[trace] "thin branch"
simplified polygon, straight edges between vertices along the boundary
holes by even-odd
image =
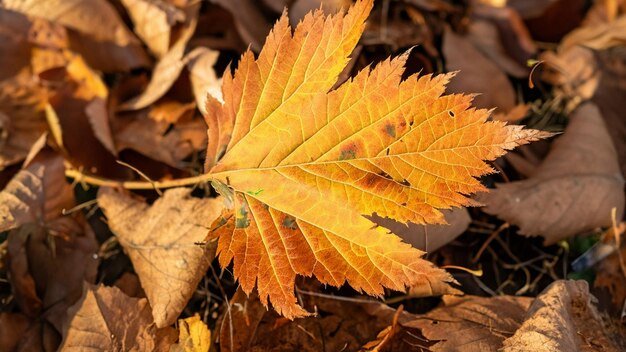
[[[121,187],[126,189],[135,190],[163,189],[187,186],[208,182],[212,180],[213,175],[209,174],[203,174],[196,176],[185,178],[171,180],[150,182],[148,181],[120,181],[103,178],[96,176],[85,174],[75,169],[67,169],[65,172],[66,177],[71,178],[78,182],[100,187],[104,186],[111,187]]]

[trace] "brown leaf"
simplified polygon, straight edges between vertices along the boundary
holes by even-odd
[[[474,10],[473,19],[469,24],[467,37],[479,51],[508,74],[518,78],[526,78],[530,71],[526,64],[529,59],[533,58],[537,51],[537,48],[521,18],[516,11],[508,7],[499,7],[479,5]]]
[[[532,298],[511,296],[485,297],[468,296],[462,297],[444,296],[443,305],[425,314],[399,320],[403,328],[419,329],[425,338],[436,343],[428,348],[434,351],[461,351],[465,352],[474,351],[498,351],[501,347],[504,339],[512,335],[522,323],[526,311],[532,302]]]
[[[30,320],[24,315],[20,313],[16,313],[0,312],[0,351],[12,351],[16,350],[23,336],[31,324]]]
[[[121,129],[115,136],[116,146],[120,152],[125,149],[132,149],[155,160],[162,162],[173,167],[184,168],[186,163],[182,161],[193,152],[203,150],[206,146],[207,139],[206,126],[203,121],[196,119],[189,121],[179,122],[173,125],[163,121],[158,122],[146,116],[141,115],[133,121]]]
[[[395,234],[414,247],[427,252],[432,252],[452,241],[466,230],[471,221],[468,211],[464,208],[455,208],[448,210],[442,210],[446,224],[435,224],[421,225],[410,222],[405,224],[386,218],[381,218],[377,216],[372,216],[372,221],[388,229]]]
[[[616,207],[619,219],[624,209],[624,180],[620,171],[616,151],[597,107],[591,103],[586,103],[578,108],[573,114],[564,135],[555,141],[549,154],[534,174],[527,180],[501,184],[493,191],[480,196],[479,200],[487,205],[484,210],[520,227],[520,232],[527,235],[540,235],[544,237],[546,244],[552,244],[570,236],[598,227],[611,225],[611,208]]]
[[[514,335],[504,341],[504,351],[508,352],[521,351],[603,351],[619,351],[607,335],[599,314],[594,305],[595,297],[590,296],[587,281],[564,281],[560,280],[553,283],[538,296],[528,310],[526,319]]]
[[[111,4],[105,0],[72,0],[68,1],[62,0],[4,0],[3,7],[24,14],[30,17],[40,17],[62,25],[77,32],[77,34],[71,33],[70,37],[72,48],[86,55],[91,64],[96,63],[95,67],[106,71],[127,70],[147,64],[147,58],[139,42],[124,24],[122,20]]]
[[[87,349],[92,349],[112,351],[168,351],[170,346],[175,339],[176,333],[172,328],[157,329],[152,320],[148,300],[128,297],[115,287],[85,285],[82,299],[67,311],[71,319],[65,331],[60,350],[67,351],[83,351]]]
[[[242,39],[246,43],[250,43],[251,48],[256,51],[260,50],[266,37],[270,31],[271,27],[271,23],[263,15],[257,1],[251,0],[216,0],[216,3],[229,11],[233,15],[238,32]]]
[[[461,36],[446,28],[443,41],[443,54],[446,60],[446,66],[449,71],[460,70],[457,79],[451,80],[446,89],[451,92],[481,93],[474,98],[474,105],[481,108],[490,108],[497,107],[499,111],[507,112],[515,106],[515,93],[511,84],[501,69],[480,53],[467,38]]]
[[[174,323],[195,290],[198,283],[205,273],[215,253],[215,246],[203,247],[194,243],[205,240],[211,222],[219,215],[222,209],[222,200],[213,198],[207,199],[194,198],[190,196],[191,190],[182,188],[168,190],[151,206],[109,188],[100,188],[98,201],[108,219],[108,223],[129,256],[138,275],[144,290],[153,308],[152,313],[157,327],[163,327]]]
[[[0,171],[23,160],[32,145],[46,128],[43,110],[47,90],[41,86],[32,71],[30,62],[33,45],[29,40],[34,24],[23,15],[0,8],[0,52],[9,54],[0,55]]]
[[[174,25],[185,20],[185,13],[168,2],[157,0],[122,0],[121,2],[126,8],[133,22],[135,31],[153,53],[159,58],[164,56],[168,51],[170,44],[171,34],[171,30]]]
[[[255,291],[248,297],[240,288],[230,302],[230,311],[225,311],[222,316],[222,321],[218,328],[220,351],[236,352],[241,351],[261,352],[266,351],[298,351],[302,352],[333,351],[358,351],[361,346],[374,339],[380,331],[391,324],[394,311],[376,300],[355,299],[327,296],[315,296],[304,293],[299,296],[308,308],[317,312],[318,316],[302,318],[293,321],[279,316],[273,311],[266,310],[260,302]],[[389,316],[377,317],[369,311],[382,306],[390,311]]]
[[[622,175],[626,175],[626,123],[624,123],[624,111],[626,111],[626,102],[623,98],[626,94],[626,50],[623,46],[613,50],[609,50],[598,53],[596,56],[601,73],[599,83],[592,100],[598,107],[601,112],[618,154],[621,167]]]
[[[144,108],[155,102],[167,92],[178,78],[186,63],[183,57],[188,41],[192,36],[196,28],[198,18],[199,2],[194,5],[189,7],[186,11],[186,20],[185,27],[180,37],[170,49],[158,62],[154,68],[151,80],[143,93],[126,102],[119,106],[119,110],[136,110]]]
[[[39,218],[43,217],[43,210],[40,203],[41,198],[43,198],[43,188],[42,181],[44,170],[44,166],[40,166],[32,170],[21,170],[7,185],[0,193],[0,232],[16,228],[29,223],[34,223]]]

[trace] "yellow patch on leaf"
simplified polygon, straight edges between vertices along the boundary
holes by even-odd
[[[444,223],[442,215],[437,209],[474,205],[466,195],[486,189],[474,178],[494,171],[485,161],[494,159],[516,146],[550,134],[497,122],[486,122],[490,111],[471,108],[471,97],[464,95],[442,95],[452,74],[401,79],[407,54],[383,62],[371,69],[366,69],[335,90],[330,91],[358,41],[372,6],[372,0],[360,0],[346,13],[326,17],[320,10],[306,16],[293,33],[284,15],[275,26],[256,60],[250,50],[242,56],[234,75],[226,74],[223,80],[224,105],[209,96],[207,102],[209,137],[207,168],[214,178],[214,185],[232,204],[214,224],[211,236],[219,237],[218,248],[220,263],[225,267],[234,259],[234,274],[247,294],[257,287],[261,301],[267,306],[269,300],[278,312],[289,318],[309,314],[295,302],[294,287],[296,275],[316,276],[323,283],[339,286],[346,282],[357,289],[373,295],[383,295],[383,287],[402,291],[408,286],[426,295],[458,293],[448,284],[455,281],[449,274],[421,258],[424,254],[362,216],[376,214],[403,222]]]

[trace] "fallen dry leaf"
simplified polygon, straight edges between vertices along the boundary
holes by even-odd
[[[520,326],[532,301],[529,297],[500,296],[496,297],[478,297],[474,296],[456,297],[444,296],[443,305],[425,314],[400,318],[401,326],[405,328],[418,329],[428,341],[437,342],[427,349],[434,351],[461,351],[466,352],[499,351],[505,338],[512,336]]]
[[[260,50],[266,35],[270,32],[271,24],[263,15],[259,6],[258,1],[250,0],[217,0],[215,2],[230,12],[233,16],[237,30],[239,34],[245,43],[250,43],[251,48],[256,51]]]
[[[526,319],[513,336],[505,340],[503,351],[508,352],[537,351],[541,352],[574,351],[619,351],[614,343],[609,339],[599,314],[594,305],[595,298],[590,295],[587,281],[556,281],[547,288],[537,297],[528,310]]]
[[[40,166],[31,170],[22,170],[17,173],[0,193],[0,232],[16,228],[29,223],[35,223],[37,219],[43,217],[43,210],[39,201],[43,198],[43,188],[42,181],[44,170],[44,166]]]
[[[624,123],[624,111],[626,111],[626,100],[622,99],[626,94],[626,50],[623,48],[617,48],[601,52],[596,55],[598,62],[598,67],[601,73],[598,85],[592,98],[592,100],[598,107],[607,126],[618,153],[622,173],[626,178],[626,123]]]
[[[372,219],[375,223],[388,229],[393,233],[399,236],[407,243],[418,249],[428,252],[432,252],[452,241],[466,230],[471,221],[468,211],[464,208],[453,208],[452,210],[442,210],[446,224],[437,224],[421,225],[413,223],[404,224],[390,219],[383,219],[379,217],[373,216]]]
[[[184,21],[186,17],[184,12],[168,2],[159,0],[121,0],[122,4],[126,7],[134,25],[134,29],[137,34],[157,57],[161,58],[167,53],[170,46],[171,32],[173,26]]]
[[[215,198],[206,199],[192,198],[190,189],[181,188],[168,190],[152,206],[109,188],[100,188],[98,202],[108,219],[108,224],[129,256],[152,308],[152,313],[157,327],[164,327],[175,322],[203,276],[214,256],[215,246],[203,247],[196,244],[204,239],[212,221],[219,216],[222,206],[222,200]]]
[[[443,43],[443,55],[446,60],[446,66],[449,71],[459,70],[458,78],[451,81],[447,87],[447,91],[459,93],[481,93],[473,99],[476,106],[482,108],[490,108],[497,107],[499,112],[509,112],[516,104],[515,92],[508,78],[502,70],[475,48],[469,39],[454,33],[450,28],[445,29]]]
[[[169,351],[170,346],[176,338],[176,331],[170,328],[157,329],[152,319],[151,310],[147,300],[128,297],[115,287],[85,285],[81,300],[68,310],[68,314],[71,318],[63,335],[63,341],[59,349],[65,351],[82,351],[89,349],[115,351]]]
[[[187,55],[187,67],[189,71],[192,87],[197,107],[204,116],[207,112],[206,107],[207,94],[211,95],[218,100],[222,102],[221,91],[221,79],[218,79],[213,66],[216,62],[220,53],[203,47],[195,49]]]
[[[144,108],[155,102],[164,95],[169,90],[180,75],[186,63],[183,58],[187,44],[196,29],[198,17],[199,3],[188,7],[186,11],[186,18],[185,27],[177,41],[172,46],[166,54],[158,61],[153,70],[152,77],[146,89],[139,95],[124,103],[119,106],[119,110],[136,110]]]
[[[616,206],[619,219],[624,209],[624,182],[618,162],[616,151],[597,107],[591,103],[585,103],[574,112],[563,136],[555,141],[547,157],[532,176],[526,180],[501,184],[494,190],[479,197],[479,201],[486,203],[484,210],[520,227],[520,234],[544,236],[546,244],[554,244],[560,240],[598,227],[611,225],[611,209]]]
[[[24,315],[20,313],[16,313],[0,312],[0,351],[13,351],[17,350],[20,341],[32,322]]]
[[[488,58],[505,72],[512,76],[519,78],[526,78],[531,70],[526,63],[537,54],[537,48],[522,20],[516,11],[508,7],[499,7],[479,5],[473,11],[474,20],[469,22],[467,37],[482,54]]]
[[[200,318],[198,314],[194,315],[194,316],[184,319],[179,320],[179,338],[178,343],[174,345],[170,348],[170,352],[208,352],[211,344],[211,333],[209,329]]]
[[[36,78],[30,63],[31,53],[35,48],[30,36],[35,24],[22,15],[5,9],[0,6],[0,52],[10,54],[1,55],[0,62],[0,171],[23,160],[33,144],[46,128],[46,124],[43,112],[48,90],[41,85]]]
[[[115,134],[115,143],[120,153],[125,149],[132,149],[148,157],[174,167],[184,169],[186,164],[183,160],[189,156],[194,152],[202,150],[206,147],[207,140],[206,125],[201,119],[194,119],[190,121],[180,121],[173,125],[164,121],[157,121],[147,116],[140,114],[135,120],[129,123]]]
[[[26,15],[30,17],[40,17],[62,25],[79,33],[81,35],[70,34],[73,49],[85,55],[90,63],[95,67],[107,71],[126,70],[146,65],[148,61],[139,41],[128,29],[112,5],[105,0],[72,0],[68,1],[62,0],[4,0],[0,6]]]
[[[332,351],[358,351],[364,344],[376,338],[377,334],[392,322],[393,311],[376,300],[369,301],[362,299],[353,300],[349,298],[328,296],[316,296],[305,294],[299,295],[307,308],[315,310],[319,315],[297,319],[292,321],[278,315],[273,311],[268,311],[260,302],[255,291],[248,297],[240,288],[231,299],[230,309],[223,312],[220,325],[218,326],[220,351],[231,352],[247,351],[258,352],[274,350],[286,351],[316,352],[321,350]],[[368,306],[376,307],[383,306],[391,311],[391,315],[380,318],[369,313]]]
[[[116,158],[113,142],[108,125],[109,117],[105,101],[108,96],[108,89],[98,74],[92,70],[80,56],[71,54],[68,64],[64,70],[65,79],[49,99],[49,104],[46,109],[46,116],[50,124],[52,133],[57,143],[64,151],[68,160],[76,168],[82,168],[92,173],[114,178],[121,178],[127,176],[127,170],[122,168],[115,162]]]
[[[426,76],[411,75],[405,81],[401,79],[408,53],[361,71],[356,77],[330,92],[358,41],[372,6],[372,1],[359,1],[346,13],[326,17],[321,10],[306,16],[292,35],[286,15],[277,22],[258,58],[248,50],[242,57],[233,76],[226,72],[223,78],[224,105],[208,96],[207,116],[209,129],[208,166],[213,185],[230,203],[229,208],[215,223],[210,237],[217,238],[220,263],[224,268],[234,261],[234,274],[244,291],[250,293],[256,286],[261,300],[289,318],[310,314],[295,302],[294,282],[297,275],[313,275],[323,283],[339,287],[347,281],[353,288],[379,296],[385,287],[401,291],[408,287],[423,296],[459,292],[447,284],[454,282],[449,274],[421,258],[424,254],[362,216],[376,214],[406,223],[443,223],[443,215],[435,209],[474,204],[466,195],[485,188],[474,177],[493,171],[483,160],[492,160],[517,146],[551,134],[496,122],[486,122],[489,111],[470,108],[471,97],[463,95],[441,95],[452,75]],[[218,158],[224,149],[223,157],[212,167],[213,157]],[[217,126],[217,136],[210,130]]]

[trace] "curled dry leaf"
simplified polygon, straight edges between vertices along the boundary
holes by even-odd
[[[213,66],[216,62],[220,53],[206,48],[201,47],[193,50],[187,56],[187,67],[189,71],[193,92],[197,107],[204,116],[207,112],[206,107],[207,94],[209,94],[217,100],[222,101],[221,90],[221,79],[218,79]]]
[[[130,258],[152,308],[155,323],[160,328],[174,323],[195,290],[200,280],[204,275],[214,255],[215,245],[205,247],[195,244],[205,239],[209,227],[213,219],[217,218],[222,208],[222,199],[202,199],[190,197],[191,190],[182,188],[168,190],[152,206],[109,188],[100,188],[98,202],[107,217],[109,225]]]
[[[71,318],[63,334],[63,341],[59,350],[68,351],[83,351],[88,349],[114,351],[169,351],[170,346],[176,338],[176,330],[169,328],[157,329],[152,319],[150,307],[147,300],[128,297],[115,287],[85,285],[81,300],[68,310],[68,314]]]
[[[207,116],[209,128],[208,166],[215,187],[230,202],[229,208],[215,223],[211,235],[218,238],[219,263],[224,267],[234,260],[234,274],[245,292],[249,293],[256,287],[262,302],[289,318],[310,314],[296,303],[293,284],[297,275],[314,276],[324,283],[339,287],[346,282],[358,290],[374,295],[382,295],[384,286],[399,291],[409,287],[424,296],[459,292],[448,284],[454,281],[449,274],[421,258],[425,254],[363,217],[374,213],[405,223],[443,223],[443,215],[436,209],[475,204],[465,195],[485,189],[475,177],[494,171],[483,161],[495,159],[507,150],[551,134],[496,122],[487,122],[488,111],[471,108],[471,97],[463,95],[442,95],[452,75],[426,76],[411,75],[405,81],[401,79],[408,53],[359,72],[356,77],[330,92],[358,41],[373,3],[365,0],[334,16],[325,16],[320,9],[306,16],[293,33],[285,15],[278,21],[256,60],[250,50],[243,55],[234,76],[227,72],[223,78],[224,105],[208,96]]]
[[[526,319],[513,336],[505,340],[503,351],[508,352],[536,351],[541,352],[574,351],[619,351],[616,345],[609,338],[601,318],[595,306],[595,297],[590,295],[587,281],[556,281],[543,291],[535,300],[530,307],[526,315]]]
[[[575,111],[563,136],[555,141],[549,154],[530,179],[498,185],[496,189],[479,197],[479,201],[486,203],[484,210],[520,227],[520,232],[527,235],[540,235],[544,237],[547,244],[553,244],[564,238],[603,226],[611,226],[611,209],[616,206],[619,219],[624,209],[624,180],[621,174],[616,151],[597,107],[591,103],[585,103]]]
[[[43,197],[43,188],[42,181],[44,170],[44,166],[40,166],[31,170],[20,170],[0,193],[0,232],[16,228],[29,223],[35,223],[38,218],[42,216],[43,210],[39,202]]]
[[[198,314],[194,315],[194,316],[184,319],[179,320],[179,338],[178,343],[174,345],[170,348],[170,352],[208,352],[211,344],[211,333],[209,329],[206,325],[200,318]]]
[[[181,35],[176,42],[162,58],[157,63],[153,70],[152,77],[144,92],[119,106],[119,110],[138,110],[146,107],[153,103],[163,96],[169,90],[180,75],[186,63],[183,58],[187,44],[195,31],[198,19],[198,13],[200,4],[197,3],[188,7],[186,11],[186,18],[185,27]]]
[[[446,66],[449,71],[460,70],[458,77],[450,82],[447,87],[447,91],[454,92],[481,93],[474,98],[474,103],[477,107],[486,108],[498,107],[499,111],[507,112],[515,106],[515,92],[508,78],[501,69],[474,47],[470,40],[453,32],[449,27],[445,29],[443,41],[443,55],[446,61]]]
[[[134,24],[134,29],[137,34],[157,57],[163,57],[168,51],[170,44],[172,26],[185,20],[185,13],[168,2],[160,0],[122,0],[121,2],[126,8]]]

